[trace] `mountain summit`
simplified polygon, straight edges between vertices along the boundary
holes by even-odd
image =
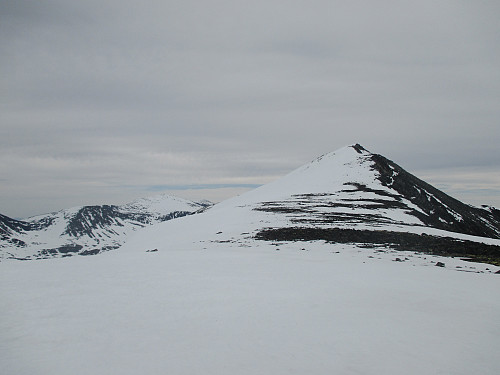
[[[376,246],[389,246],[398,250],[407,250],[468,258],[480,261],[500,263],[500,218],[498,210],[478,208],[462,203],[414,176],[387,158],[370,152],[360,145],[355,144],[324,155],[273,182],[241,195],[220,203],[203,213],[156,226],[136,237],[133,243],[128,243],[125,247],[130,249],[145,246],[160,248],[165,244],[182,246],[209,241],[232,243],[252,247],[257,241],[304,241],[321,240],[334,243],[369,244]]]
[[[372,226],[389,225],[424,226],[459,233],[492,238],[500,238],[500,210],[478,208],[463,203],[414,176],[392,161],[379,154],[373,154],[360,145],[356,144],[322,156],[310,163],[296,170],[280,180],[262,189],[272,198],[262,202],[257,209],[272,212],[286,212],[295,222],[322,224],[360,224]],[[283,199],[275,199],[269,188],[277,191],[288,192],[288,196],[283,195]]]

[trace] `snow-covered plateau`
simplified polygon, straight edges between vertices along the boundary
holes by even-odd
[[[26,261],[5,258],[0,264],[0,367],[5,374],[275,374],[500,374],[500,286],[499,267],[480,259],[497,259],[500,242],[499,210],[466,206],[413,176],[386,159],[355,145],[330,153],[272,183],[216,205],[203,212],[155,224],[130,233],[123,247],[93,256],[76,256]],[[461,259],[475,257],[476,263]]]

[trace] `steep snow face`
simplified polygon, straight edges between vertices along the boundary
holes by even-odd
[[[145,198],[120,206],[105,205],[76,207],[50,214],[28,218],[24,222],[2,217],[2,236],[0,242],[0,258],[34,259],[75,255],[91,255],[118,248],[131,233],[146,226],[191,214],[207,206],[205,205],[166,195],[160,195],[155,197]]]
[[[350,182],[363,183],[371,185],[376,184],[376,172],[371,169],[371,162],[370,158],[371,154],[364,150],[360,155],[352,146],[348,146],[319,157],[310,163],[299,168],[279,179],[235,198],[227,200],[214,207],[222,207],[237,204],[250,204],[259,203],[264,201],[285,199],[300,194],[336,193],[344,188],[346,182]]]
[[[430,227],[465,234],[495,238],[500,238],[500,221],[494,210],[487,210],[465,205],[412,175],[393,162],[380,155],[371,153],[359,145],[353,145],[322,156],[276,181],[245,194],[217,205],[214,209],[236,206],[246,206],[256,210],[280,214],[294,224],[317,226],[358,226],[375,228],[380,227]]]
[[[418,208],[394,190],[382,184],[379,179],[379,173],[374,167],[371,153],[357,145],[346,147],[322,156],[276,181],[256,189],[241,196],[216,205],[214,209],[236,206],[245,206],[255,210],[279,214],[285,217],[292,223],[297,223],[315,225],[351,225],[355,224],[366,225],[380,224],[423,225],[422,221],[412,214]]]

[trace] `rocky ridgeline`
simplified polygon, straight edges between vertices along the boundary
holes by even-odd
[[[198,203],[167,196],[160,196],[152,200],[144,199],[121,206],[111,205],[95,205],[65,210],[24,220],[16,220],[0,214],[0,258],[7,258],[25,260],[77,255],[92,255],[118,248],[123,244],[129,234],[143,227],[185,216],[207,208],[210,204],[206,202]],[[175,209],[168,209],[170,200]]]

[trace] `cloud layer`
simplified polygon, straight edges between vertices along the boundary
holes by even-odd
[[[224,195],[242,191],[243,186],[269,182],[319,155],[358,141],[373,152],[381,153],[413,172],[433,170],[443,180],[454,167],[477,171],[478,186],[489,180],[490,201],[482,202],[500,205],[500,184],[487,177],[492,173],[500,174],[499,131],[500,106],[499,2],[431,1],[255,1],[251,2],[217,1],[87,1],[83,2],[3,0],[0,28],[0,52],[2,59],[0,102],[0,213],[20,217],[74,205],[106,202],[117,203],[148,193],[155,186],[225,186]],[[222,199],[221,192],[194,189],[190,197],[203,193]],[[481,193],[476,193],[470,200],[481,201]]]

